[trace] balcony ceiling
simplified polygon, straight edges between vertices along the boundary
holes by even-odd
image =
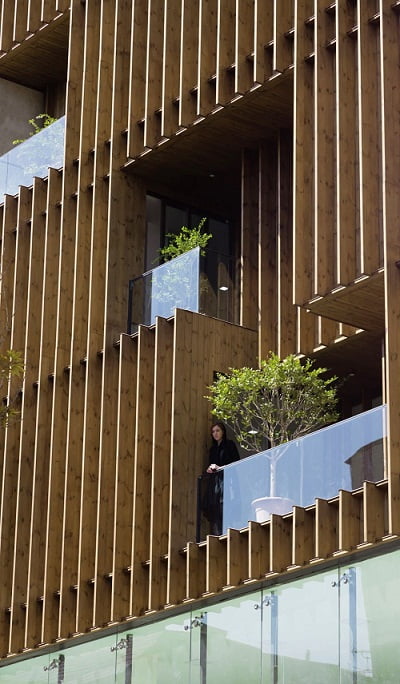
[[[292,127],[293,91],[293,73],[289,70],[242,97],[240,95],[226,107],[221,107],[187,128],[162,142],[156,147],[129,161],[125,166],[128,172],[162,182],[175,183],[189,187],[211,178],[226,184],[232,177],[240,181],[241,153],[244,148],[257,147],[263,140],[267,141],[273,137],[279,129]]]
[[[44,26],[34,34],[30,34],[23,42],[17,44],[8,52],[0,56],[0,77],[37,90],[44,90],[50,84],[66,81],[68,53],[69,13],[65,13]]]
[[[306,304],[307,308],[316,314],[372,332],[384,334],[384,278],[383,269],[370,276],[362,277],[345,287],[337,288],[323,297],[318,297]]]
[[[309,356],[316,359],[318,365],[325,366],[332,373],[345,381],[341,391],[347,397],[359,397],[361,385],[368,388],[372,395],[381,391],[382,381],[382,334],[361,331],[351,336],[338,340],[315,352]]]

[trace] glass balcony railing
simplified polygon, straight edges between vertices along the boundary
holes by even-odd
[[[167,318],[174,315],[175,307],[205,314],[224,320],[233,321],[233,276],[232,261],[229,257],[210,250],[205,250],[203,256],[199,247],[197,247],[129,281],[128,316],[128,334],[135,333],[139,324],[153,325],[157,316]]]
[[[314,504],[316,498],[329,499],[335,497],[341,489],[351,491],[361,486],[364,481],[377,482],[385,478],[384,440],[386,436],[386,406],[381,406],[339,422],[293,441],[246,458],[226,466],[215,475],[205,475],[199,478],[198,502],[200,511],[211,478],[219,477],[223,491],[222,520],[222,534],[229,528],[239,529],[247,526],[249,520],[261,522],[269,520],[271,513],[283,514],[291,512],[293,505],[304,507]],[[199,513],[198,518],[198,538],[203,537]]]
[[[16,194],[20,185],[31,186],[34,176],[42,178],[47,176],[49,167],[58,169],[63,166],[64,144],[65,116],[55,122],[16,146],[7,153],[0,157],[0,202],[3,201],[3,194]]]

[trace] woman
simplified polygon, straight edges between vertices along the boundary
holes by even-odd
[[[210,521],[210,533],[216,535],[222,534],[223,496],[224,487],[223,476],[223,470],[219,470],[229,464],[239,460],[239,454],[235,443],[231,440],[227,439],[225,424],[217,420],[211,427],[212,445],[209,452],[209,465],[206,471],[209,477],[206,476],[206,491],[203,500],[203,510],[205,517]]]

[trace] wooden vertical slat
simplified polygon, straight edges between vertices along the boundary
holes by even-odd
[[[2,559],[2,580],[0,584],[0,605],[4,608],[0,612],[0,637],[5,653],[9,648],[10,615],[4,609],[11,606],[12,578],[12,562],[15,525],[16,493],[15,489],[18,464],[18,454],[19,424],[15,423],[2,432],[0,512],[0,551]],[[14,270],[16,266],[16,234],[18,198],[5,195],[2,226],[1,259],[1,344],[6,349],[11,348]],[[6,392],[16,387],[4,387]]]
[[[129,113],[128,140],[127,139],[128,151],[128,156],[133,157],[141,151],[143,147],[143,137],[145,113],[146,69],[147,31],[147,26],[149,7],[149,0],[142,2],[136,2],[132,3],[131,43],[130,54]]]
[[[291,199],[292,187],[291,183],[292,173],[292,141],[289,131],[282,131],[279,138],[278,149],[278,199],[277,236],[277,257],[278,269],[277,273],[278,285],[278,353],[282,358],[291,353],[295,346],[296,334],[296,310],[292,302],[293,278],[292,264],[293,254],[292,234],[291,230],[292,222],[292,212]]]
[[[28,0],[15,0],[14,7],[14,18],[13,37],[13,41],[17,43],[23,41],[27,34],[27,24]]]
[[[305,60],[314,48],[310,38],[309,30],[305,25],[305,21],[313,12],[313,4],[304,0],[298,0],[295,4],[295,59],[296,67],[294,77],[294,128],[293,132],[294,148],[293,158],[294,170],[293,210],[294,214],[294,301],[301,305],[310,298],[313,290],[313,239],[314,221],[313,212],[309,210],[313,203],[314,163],[313,155],[314,147],[314,109],[313,105],[314,73],[313,64]]]
[[[316,528],[315,535],[315,551],[316,559],[322,559],[327,557],[339,548],[339,544],[338,535],[339,531],[338,514],[338,506],[323,499],[317,498],[315,503],[316,507],[315,518],[315,524]]]
[[[28,0],[27,21],[27,29],[28,33],[32,33],[36,31],[40,25],[41,13],[41,3],[36,0]]]
[[[179,89],[179,106],[178,127],[185,127],[196,118],[196,106],[198,94],[198,77],[199,73],[198,68],[200,34],[199,19],[200,0],[182,0],[181,17],[181,33],[180,58]]]
[[[50,516],[49,538],[54,546],[48,558],[59,557],[59,587],[54,588],[60,595],[58,633],[76,633],[76,593],[70,589],[77,584],[80,485],[81,487],[81,451],[82,447],[84,386],[86,369],[79,359],[71,357],[71,345],[73,337],[73,295],[75,288],[75,270],[77,202],[75,196],[77,189],[77,177],[74,160],[79,158],[80,146],[82,80],[87,50],[92,49],[91,40],[85,51],[85,36],[90,35],[92,3],[87,7],[80,2],[72,1],[71,8],[69,46],[68,79],[66,106],[65,159],[63,177],[63,191],[60,242],[60,259],[58,288],[56,354],[54,365],[54,387],[52,417],[51,455],[54,465],[55,489],[61,481],[62,502],[54,500],[55,510],[62,515],[61,535],[56,523],[57,517]],[[80,359],[84,358],[87,349],[80,348]],[[67,420],[60,420],[60,416],[68,416]]]
[[[287,66],[293,64],[293,36],[289,33],[293,30],[294,8],[294,4],[293,0],[287,0],[283,2],[279,0],[275,0],[274,5],[274,29],[273,60],[272,67],[273,71],[282,72],[287,68]]]
[[[65,326],[71,333],[71,339],[66,351],[62,371],[55,376],[60,379],[58,387],[56,379],[56,400],[68,407],[55,406],[56,440],[61,439],[57,432],[62,428],[56,416],[65,409],[68,414],[68,433],[61,438],[66,440],[66,462],[64,468],[55,455],[55,477],[64,476],[63,527],[62,545],[59,551],[61,558],[60,597],[60,633],[66,630],[74,634],[79,631],[77,612],[77,598],[81,599],[81,589],[77,594],[80,575],[80,520],[83,512],[80,504],[85,485],[85,461],[82,455],[85,422],[84,410],[87,387],[87,331],[89,312],[90,282],[90,227],[92,219],[92,191],[88,189],[93,181],[93,158],[91,152],[95,145],[96,111],[92,93],[96,90],[99,53],[99,9],[93,1],[84,6],[73,5],[71,22],[69,75],[74,87],[67,90],[67,116],[66,163],[64,189],[65,197],[63,205],[69,201],[70,187],[73,177],[67,165],[69,156],[79,160],[76,184],[80,191],[75,203],[75,226],[67,226],[63,256],[66,264],[73,263],[72,284],[68,283],[68,287],[72,287],[74,306],[71,313],[71,323]],[[59,539],[50,521],[52,543],[58,552]],[[69,146],[68,131],[71,131],[71,150]],[[81,125],[81,105],[85,114]],[[86,595],[93,590],[84,585]],[[70,107],[73,120],[69,123]],[[96,401],[96,415],[98,415],[98,402]],[[64,368],[70,369],[66,375]]]
[[[316,335],[318,324],[318,317],[312,313],[303,308],[297,307],[297,332],[296,353],[309,353],[309,350],[315,348],[316,344]]]
[[[339,331],[339,324],[335,321],[330,320],[325,318],[319,317],[318,320],[318,330],[316,342],[316,346],[318,347],[321,345],[327,345],[337,338]]]
[[[69,9],[71,4],[71,0],[56,0],[56,11],[63,12]]]
[[[55,1],[53,0],[42,0],[41,5],[41,20],[44,22],[49,22],[53,19],[54,15],[55,5]]]
[[[16,502],[14,527],[15,531],[12,559],[12,579],[9,652],[17,651],[17,644],[24,641],[25,615],[21,606],[26,603],[26,582],[28,567],[29,524],[30,523],[31,493],[32,453],[31,448],[32,424],[30,412],[31,404],[31,393],[28,388],[24,396],[25,378],[22,383],[21,421],[18,425],[19,439],[16,453],[18,468],[14,482]],[[27,221],[31,214],[32,193],[29,189],[21,186],[19,192],[17,223],[16,262],[14,276],[11,348],[21,351],[25,364],[27,359],[26,337],[27,321],[27,307],[29,287],[30,225]],[[26,415],[26,430],[24,423],[26,407]]]
[[[383,489],[378,487],[375,483],[367,482],[363,482],[363,523],[364,527],[363,538],[363,543],[372,544],[381,539],[387,531],[385,528],[385,493]]]
[[[292,566],[303,566],[315,557],[315,512],[312,510],[307,510],[298,506],[293,506],[293,527],[292,550]]]
[[[145,97],[144,126],[144,135],[143,148],[152,148],[160,138],[161,127],[159,110],[162,106],[163,50],[164,28],[164,0],[148,0],[149,4],[148,16],[147,33],[146,72]]]
[[[259,337],[259,350],[258,355],[260,359],[266,358],[270,351],[277,353],[279,344],[278,333],[277,250],[277,232],[278,164],[278,156],[277,145],[275,141],[259,148],[259,223],[260,227],[259,244],[259,261],[258,265],[259,283],[259,308],[258,315]]]
[[[168,552],[168,522],[171,439],[172,368],[173,342],[173,326],[163,319],[157,318],[156,322],[155,343],[155,364],[152,450],[151,485],[150,551],[149,586],[149,609],[158,609],[165,603],[166,589],[165,562],[160,557]]]
[[[254,50],[253,73],[253,80],[255,84],[263,84],[265,79],[272,75],[272,61],[266,48],[269,43],[273,41],[274,21],[274,0],[254,0],[255,4],[254,13]]]
[[[148,569],[142,564],[149,559],[150,547],[150,515],[152,444],[154,380],[154,333],[145,327],[140,326],[138,336],[138,357],[136,393],[136,413],[133,494],[133,524],[132,529],[130,607],[129,614],[138,615],[148,608]]]
[[[399,257],[399,248],[398,231],[394,229],[400,214],[400,194],[395,190],[400,169],[400,123],[398,115],[400,108],[400,94],[393,84],[398,82],[400,74],[400,67],[398,55],[399,33],[399,25],[397,17],[393,14],[392,3],[388,0],[379,0],[380,16],[380,63],[381,105],[382,165],[383,224],[385,252],[385,334],[386,356],[386,387],[388,410],[388,453],[389,505],[389,532],[395,534],[400,532],[400,409],[398,399],[400,391],[400,334],[398,322],[398,303],[400,295],[399,271],[397,264]]]
[[[13,39],[14,25],[14,12],[9,12],[10,8],[8,0],[2,0],[1,4],[0,23],[0,50],[5,52],[11,48]]]
[[[235,17],[236,22],[235,35],[235,52],[234,61],[235,65],[234,78],[234,95],[243,94],[250,89],[253,84],[253,76],[251,64],[248,58],[252,51],[254,43],[254,38],[253,34],[254,28],[254,0],[236,0]]]
[[[249,534],[248,551],[249,555],[248,562],[248,578],[251,580],[256,580],[262,577],[269,571],[270,565],[270,526],[251,521],[249,521],[249,525],[248,536]]]
[[[258,320],[258,291],[257,264],[258,256],[255,247],[257,243],[259,214],[258,210],[259,192],[259,171],[258,167],[259,161],[257,154],[249,150],[244,150],[242,157],[242,176],[241,243],[240,302],[241,309],[240,316],[241,325],[256,329]]]
[[[235,0],[218,0],[217,9],[217,42],[216,65],[216,87],[215,104],[219,106],[223,106],[232,98],[234,93],[235,47]]]
[[[131,38],[131,1],[118,2],[116,9],[113,63],[112,110],[107,251],[106,325],[104,345],[109,352],[114,339],[120,339],[118,380],[111,374],[108,379],[109,392],[117,385],[116,407],[115,447],[113,443],[113,431],[109,431],[107,416],[107,401],[103,401],[103,448],[107,459],[107,451],[114,448],[116,452],[112,552],[112,575],[110,621],[129,613],[130,582],[127,570],[131,563],[131,541],[132,537],[135,422],[132,418],[136,410],[136,393],[131,390],[136,385],[137,369],[137,341],[119,333],[125,329],[129,278],[144,271],[145,203],[145,193],[141,183],[121,172],[121,166],[126,156],[126,143],[121,133],[129,118],[129,92],[125,85],[126,74],[129,70],[129,50]],[[133,221],[127,221],[126,216],[131,216]],[[113,239],[117,233],[120,239]],[[109,487],[105,480],[104,488]]]
[[[361,508],[360,497],[356,497],[350,492],[343,490],[339,490],[339,552],[348,551],[357,546],[360,542],[362,534],[361,521]]]
[[[197,90],[197,116],[205,116],[215,105],[215,84],[217,64],[217,19],[218,13],[217,4],[217,0],[199,0],[200,4],[199,21],[199,45]]]
[[[136,412],[136,393],[131,391],[137,375],[137,340],[132,340],[126,335],[120,335],[120,359],[118,393],[117,449],[116,460],[113,552],[111,617],[112,621],[128,614],[129,592],[128,569],[131,563],[131,548],[133,509],[134,453],[136,423],[132,418]]]
[[[326,4],[324,0],[317,0],[315,15],[315,76],[313,101],[314,105],[315,150],[314,167],[315,171],[314,184],[315,243],[314,268],[314,293],[324,294],[336,285],[334,236],[336,227],[335,218],[335,122],[332,114],[335,110],[335,54],[327,45],[334,37],[334,24],[326,10]]]
[[[86,447],[90,451],[98,449],[98,482],[95,539],[93,603],[93,625],[103,624],[110,620],[111,600],[111,584],[108,577],[112,569],[112,554],[114,497],[109,485],[115,478],[117,398],[119,363],[117,352],[107,342],[105,334],[107,305],[108,259],[111,226],[109,174],[110,166],[110,146],[104,143],[110,139],[112,120],[112,106],[113,70],[108,66],[113,64],[116,20],[116,6],[103,1],[99,21],[100,30],[99,61],[96,112],[96,148],[94,170],[92,239],[91,254],[90,322],[88,326],[88,395],[101,392],[99,419]],[[89,370],[94,367],[89,361],[95,354],[102,359],[101,376],[96,362],[92,379]]]
[[[222,587],[226,585],[227,571],[227,548],[226,539],[219,538],[215,536],[209,535],[206,542],[206,594],[216,593],[222,589]]]
[[[356,259],[356,237],[359,227],[359,219],[355,199],[356,168],[354,162],[357,156],[356,141],[356,46],[354,40],[348,36],[349,27],[353,22],[353,8],[348,4],[338,2],[336,8],[336,145],[337,191],[336,195],[337,207],[337,283],[347,284],[358,275],[360,266]]]
[[[185,490],[184,482],[188,483],[192,466],[188,457],[193,441],[185,430],[185,426],[191,414],[190,397],[190,391],[192,375],[191,370],[191,359],[187,351],[192,348],[191,339],[190,313],[177,309],[175,315],[174,338],[174,352],[172,378],[172,408],[171,443],[172,451],[170,465],[169,529],[168,550],[167,604],[175,603],[182,590],[181,581],[181,568],[183,560],[179,553],[179,549],[184,547],[187,528],[188,512],[188,500]]]
[[[365,0],[357,4],[357,24],[358,28],[357,53],[357,65],[358,143],[359,175],[358,175],[360,203],[360,273],[370,273],[376,270],[382,263],[383,259],[382,236],[382,226],[379,209],[381,203],[380,196],[380,136],[379,105],[379,89],[365,87],[365,83],[373,81],[379,82],[379,31],[376,25],[369,21],[376,11],[376,0]]]
[[[182,0],[164,0],[164,21],[163,44],[162,77],[161,116],[161,126],[160,135],[162,139],[170,136],[176,131],[178,124],[178,108],[175,101],[179,94],[180,72],[181,58],[180,54],[181,40],[181,23],[182,19],[181,14]]]
[[[43,575],[43,561],[45,554],[46,486],[49,464],[46,452],[37,448],[38,412],[38,389],[34,386],[39,376],[41,348],[42,293],[43,289],[45,250],[44,252],[46,223],[45,212],[47,201],[47,183],[35,177],[33,184],[29,277],[29,294],[27,304],[26,348],[29,352],[29,361],[26,365],[24,400],[24,431],[23,448],[25,455],[30,454],[32,459],[31,486],[32,497],[30,514],[28,552],[28,564],[26,596],[24,647],[41,640],[41,618],[42,604],[37,601],[42,592],[41,579]]]
[[[58,553],[53,553],[54,535],[59,541],[62,521],[62,481],[60,477],[61,467],[55,467],[50,455],[52,416],[52,405],[54,385],[54,378],[49,379],[49,371],[53,369],[57,323],[56,319],[57,307],[57,285],[59,258],[58,252],[61,215],[59,205],[62,181],[61,176],[56,170],[49,170],[46,213],[45,262],[43,280],[41,328],[41,355],[38,374],[38,399],[36,419],[36,451],[48,458],[48,478],[44,485],[47,493],[43,497],[46,504],[46,517],[43,522],[45,537],[43,559],[43,575],[40,594],[43,598],[42,619],[40,639],[41,643],[49,642],[58,631],[58,598],[55,598],[55,592],[59,587],[59,566],[60,558]],[[53,536],[49,533],[53,527]]]
[[[238,530],[234,529],[227,529],[227,575],[226,586],[236,586],[243,582],[248,577],[248,536],[243,534]]]
[[[201,547],[197,544],[193,542],[189,542],[187,546],[186,553],[186,599],[189,600],[194,599],[202,595],[206,589],[206,551],[204,543]]]
[[[280,573],[291,565],[292,553],[292,540],[293,536],[292,525],[292,520],[289,518],[284,518],[275,514],[271,514],[270,527],[270,560],[269,573]]]

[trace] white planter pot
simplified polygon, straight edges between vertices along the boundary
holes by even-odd
[[[293,501],[287,498],[281,497],[262,497],[252,501],[252,505],[255,515],[256,522],[264,522],[270,519],[271,513],[282,515],[291,512]]]

